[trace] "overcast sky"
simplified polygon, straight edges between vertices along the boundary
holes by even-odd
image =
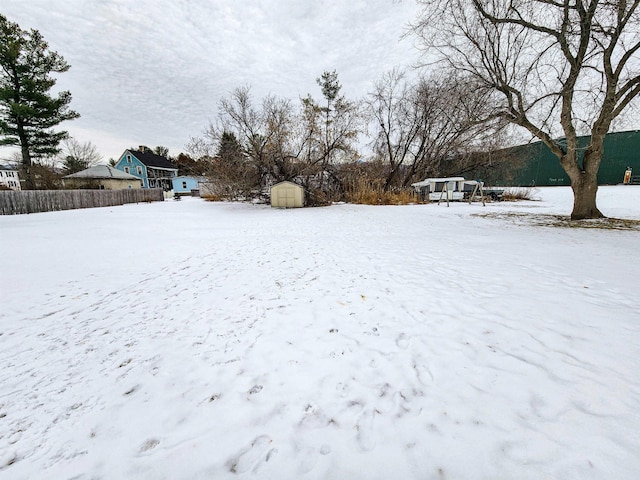
[[[218,100],[236,87],[249,84],[256,100],[270,93],[296,100],[309,93],[316,98],[322,97],[315,80],[324,70],[337,70],[346,97],[353,98],[364,96],[381,75],[395,66],[409,66],[418,59],[412,38],[401,39],[408,23],[415,18],[418,8],[413,0],[394,1],[390,0],[2,0],[1,12],[24,29],[40,30],[52,49],[61,53],[72,67],[69,71],[58,76],[58,87],[72,91],[72,108],[81,114],[81,118],[60,125],[81,142],[92,141],[106,159],[119,157],[126,148],[139,145],[167,146],[173,156],[182,151],[191,136],[199,136],[217,113]]]

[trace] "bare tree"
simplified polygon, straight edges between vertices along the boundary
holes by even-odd
[[[215,157],[225,136],[233,135],[243,151],[243,157],[230,159],[219,157],[213,172],[217,177],[218,184],[224,178],[237,179],[238,175],[242,175],[253,183],[249,189],[245,181],[242,186],[246,193],[241,196],[246,197],[248,189],[258,196],[263,187],[282,180],[292,180],[296,175],[296,161],[300,148],[293,137],[297,120],[290,101],[270,95],[263,99],[259,106],[255,105],[248,86],[243,86],[235,89],[230,96],[221,99],[219,106],[218,121],[209,125],[203,138],[192,138],[187,149],[196,156]],[[235,171],[221,176],[221,169],[232,167]]]
[[[598,218],[603,216],[596,206],[597,175],[603,152],[603,141],[613,122],[640,92],[638,57],[640,46],[638,7],[639,0],[417,0],[424,8],[413,29],[429,53],[439,52],[441,60],[451,68],[473,76],[480,87],[492,94],[496,106],[493,113],[525,129],[548,146],[569,176],[574,195],[572,219]],[[584,152],[579,152],[577,137],[582,133],[590,133],[591,139]]]
[[[214,157],[208,162],[210,166],[208,172],[210,193],[219,197],[231,200],[240,200],[252,197],[252,192],[259,183],[258,171],[248,160],[242,146],[233,132],[223,131],[218,141],[218,147]]]
[[[378,155],[388,166],[384,190],[396,186],[405,187],[413,181],[434,175],[455,173],[464,169],[473,152],[484,146],[489,139],[494,139],[503,126],[497,119],[487,120],[487,97],[466,77],[456,73],[444,75],[440,72],[435,72],[429,77],[419,79],[413,84],[406,81],[402,71],[396,69],[385,74],[376,84],[373,92],[369,94],[368,107],[375,131],[374,148]]]
[[[379,158],[384,159],[388,166],[388,171],[382,188],[386,191],[393,185],[403,166],[414,163],[419,156],[422,147],[419,137],[419,133],[423,120],[413,101],[414,94],[413,90],[404,79],[405,73],[397,68],[384,74],[382,78],[375,83],[374,90],[369,95],[367,102],[368,112],[375,125],[374,149],[378,154]],[[404,184],[404,179],[399,182]]]
[[[72,137],[63,140],[61,153],[59,157],[65,174],[75,173],[96,165],[103,159],[98,151],[96,146],[89,141],[82,143]]]
[[[36,190],[54,190],[63,188],[62,181],[62,175],[57,165],[59,161],[54,157],[51,156],[47,157],[43,157],[32,163],[31,168],[33,185],[32,188]],[[25,167],[22,163],[22,173],[24,174]]]

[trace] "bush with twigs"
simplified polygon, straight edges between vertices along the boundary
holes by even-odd
[[[505,201],[535,200],[534,195],[534,189],[529,187],[512,187],[504,190],[501,199]]]

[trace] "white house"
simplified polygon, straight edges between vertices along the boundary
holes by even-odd
[[[17,170],[11,167],[4,165],[0,165],[0,189],[4,188],[18,191],[21,190],[20,179],[19,179]]]

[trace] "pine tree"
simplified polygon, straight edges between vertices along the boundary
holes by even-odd
[[[219,142],[219,146],[216,155],[219,158],[229,163],[236,164],[243,161],[245,158],[242,147],[234,133],[226,131],[223,132]]]
[[[31,167],[34,160],[44,157],[56,155],[60,151],[59,143],[69,135],[66,131],[55,132],[51,129],[61,122],[79,117],[78,113],[70,109],[71,95],[68,91],[61,92],[55,97],[49,93],[56,82],[49,74],[66,72],[70,67],[63,57],[54,51],[49,51],[47,43],[37,30],[26,31],[0,14],[0,145],[20,146],[26,181],[26,188],[31,189],[35,187],[34,177]]]

